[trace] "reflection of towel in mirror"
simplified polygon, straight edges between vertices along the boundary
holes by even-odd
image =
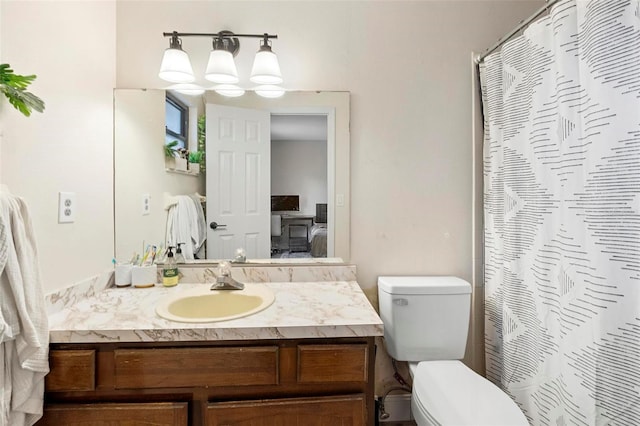
[[[197,193],[190,195],[195,204],[198,217],[198,222],[199,234],[201,238],[197,245],[197,247],[194,252],[196,255],[200,250],[204,248],[204,243],[206,239],[207,232],[205,214],[202,205],[203,199],[204,197]],[[200,257],[204,259],[204,256]],[[204,250],[202,253],[204,254]]]
[[[176,246],[177,243],[185,243],[182,247],[182,251],[185,259],[190,260],[194,259],[194,255],[203,244],[206,237],[206,229],[201,205],[195,201],[192,197],[185,195],[176,196],[177,202],[175,205],[171,206],[168,212],[166,238],[167,246]]]
[[[44,388],[44,377],[49,372],[48,353],[49,338],[48,321],[38,263],[36,246],[30,218],[26,205],[22,199],[0,191],[0,425],[32,425],[42,416]]]

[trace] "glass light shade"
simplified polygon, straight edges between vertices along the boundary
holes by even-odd
[[[238,97],[244,95],[245,90],[236,85],[230,84],[224,84],[213,87],[214,91],[219,94],[226,97]]]
[[[180,84],[175,84],[169,87],[168,89],[172,90],[185,95],[195,96],[204,94],[205,89],[200,86],[196,84],[190,83],[178,83]]]
[[[263,46],[256,54],[253,64],[250,80],[251,81],[257,84],[268,85],[279,84],[283,82],[283,81],[277,57],[269,48],[267,49]]]
[[[181,49],[175,48],[167,48],[164,53],[160,69],[159,76],[163,80],[175,83],[189,83],[195,80],[191,64],[187,53]]]
[[[213,49],[210,54],[205,74],[205,78],[210,81],[223,84],[234,84],[239,82],[239,80],[233,56],[230,52],[222,49]]]
[[[255,88],[255,93],[261,97],[270,98],[276,98],[280,97],[284,95],[285,91],[284,89],[278,86],[272,85],[262,85]]]

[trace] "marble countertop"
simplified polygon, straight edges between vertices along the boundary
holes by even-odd
[[[262,283],[272,290],[275,296],[275,302],[264,310],[250,316],[226,321],[203,323],[185,323],[169,321],[158,316],[155,311],[157,303],[169,294],[205,285],[180,283],[177,287],[167,288],[157,285],[152,288],[109,288],[78,300],[49,315],[50,343],[129,342],[230,340],[324,338],[374,336],[383,336],[383,323],[360,288],[356,281],[317,281],[313,282],[274,282]]]

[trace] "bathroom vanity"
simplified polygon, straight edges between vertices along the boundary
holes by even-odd
[[[181,284],[175,288],[154,287],[149,289],[110,288],[68,304],[50,316],[51,339],[50,356],[51,373],[47,376],[45,414],[39,425],[93,425],[101,422],[142,421],[155,425],[374,425],[374,338],[383,334],[382,322],[355,281],[308,281],[266,282],[262,283],[273,291],[276,300],[270,307],[253,315],[222,322],[183,323],[166,320],[155,314],[155,305],[168,295],[206,284]]]

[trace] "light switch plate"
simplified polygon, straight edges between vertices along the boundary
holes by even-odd
[[[77,206],[76,199],[76,194],[72,192],[59,192],[58,220],[59,223],[71,223],[75,222]]]
[[[336,197],[336,204],[339,208],[340,207],[344,206],[344,194],[337,194]]]

